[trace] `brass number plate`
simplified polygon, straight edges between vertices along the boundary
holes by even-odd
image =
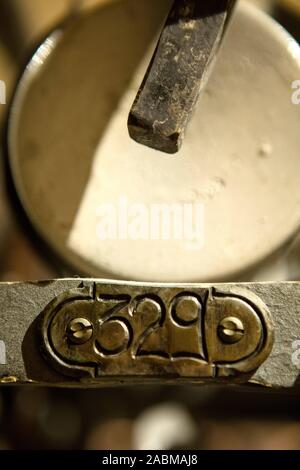
[[[133,380],[160,379],[164,378],[171,381],[175,379],[216,380],[239,378],[245,374],[253,373],[267,358],[271,350],[273,342],[273,330],[270,315],[266,306],[257,296],[245,288],[229,287],[222,291],[217,288],[191,288],[143,286],[118,284],[110,285],[94,282],[87,282],[78,288],[60,295],[47,306],[42,316],[42,332],[43,352],[47,361],[58,371],[64,375],[77,378]]]

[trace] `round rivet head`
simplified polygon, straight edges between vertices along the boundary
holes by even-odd
[[[92,336],[93,332],[93,326],[91,322],[87,319],[83,318],[76,318],[70,322],[67,328],[67,334],[68,338],[72,343],[77,344],[83,344],[90,340]]]
[[[238,342],[244,337],[245,331],[243,322],[239,318],[235,317],[225,317],[220,323],[218,327],[218,335],[221,340],[225,343],[229,344],[233,344]]]

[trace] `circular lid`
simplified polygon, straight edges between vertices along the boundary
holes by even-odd
[[[9,123],[8,142],[11,167],[17,191],[28,215],[35,227],[52,248],[79,271],[89,275],[155,281],[206,281],[232,278],[242,271],[261,261],[284,244],[298,228],[300,220],[300,107],[292,104],[292,82],[300,77],[300,54],[298,46],[275,22],[254,8],[242,4],[238,7],[207,88],[201,97],[181,151],[175,156],[165,155],[137,144],[129,139],[126,126],[128,113],[150,58],[158,25],[168,10],[170,1],[127,0],[108,5],[82,17],[47,39],[34,56],[24,74],[15,97]]]

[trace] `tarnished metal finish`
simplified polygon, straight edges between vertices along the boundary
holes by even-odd
[[[273,342],[273,330],[268,309],[259,299],[240,288],[234,291],[225,289],[197,287],[189,289],[181,288],[121,285],[117,287],[93,283],[62,294],[47,306],[42,316],[42,332],[45,358],[57,370],[64,375],[79,378],[88,376],[95,380],[108,379],[125,380],[144,379],[158,379],[162,380],[189,379],[196,381],[205,379],[216,380],[221,376],[241,379],[241,375],[253,372],[266,358],[270,352]],[[230,311],[234,314],[234,322],[241,322],[245,332],[239,341],[224,342],[217,332],[227,318]],[[92,334],[79,344],[69,335],[69,324],[89,326]],[[79,313],[86,319],[76,319]],[[85,334],[85,330],[80,327],[80,334]]]
[[[89,341],[93,334],[93,325],[88,319],[84,318],[76,318],[71,320],[69,324],[67,325],[66,330],[66,334],[69,341],[76,344],[83,344]]]
[[[293,348],[300,336],[300,283],[278,283],[165,285],[116,282],[97,280],[66,279],[46,282],[28,283],[0,283],[0,384],[32,383],[55,386],[103,386],[108,384],[160,382],[165,383],[250,383],[278,387],[291,387],[297,383],[299,371],[292,357],[298,354]]]
[[[250,383],[278,387],[291,387],[297,383],[299,372],[298,359],[300,351],[293,349],[300,339],[300,283],[279,283],[163,285],[115,282],[95,280],[66,279],[46,282],[28,283],[0,283],[0,384],[32,383],[62,386],[100,386],[112,384],[158,381],[166,383]],[[81,342],[74,341],[71,332],[75,323],[82,331]],[[226,341],[231,334],[241,336],[238,341]]]
[[[235,0],[175,0],[174,4],[161,36],[159,43],[144,80],[131,110],[129,117],[128,125],[130,136],[138,142],[158,150],[168,153],[174,153],[178,151],[181,145],[188,122],[199,95],[206,81],[233,7]]]
[[[233,344],[239,342],[244,336],[245,331],[243,321],[236,317],[225,317],[220,323],[218,329],[218,334],[221,340],[225,343],[229,344]]]

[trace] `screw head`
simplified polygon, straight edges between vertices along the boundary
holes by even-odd
[[[67,328],[67,335],[70,341],[76,344],[83,344],[90,340],[92,336],[93,332],[93,326],[91,322],[87,319],[85,318],[77,318],[72,320],[69,324]]]
[[[218,334],[220,339],[225,343],[230,344],[234,344],[238,342],[243,338],[245,331],[243,322],[239,318],[235,317],[225,317],[220,323],[218,327]]]

